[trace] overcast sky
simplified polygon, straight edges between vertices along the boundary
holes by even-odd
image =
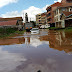
[[[23,18],[23,12],[25,14],[27,11],[29,19],[31,18],[31,20],[35,20],[35,15],[39,13],[46,12],[46,7],[52,4],[54,4],[52,3],[59,1],[57,2],[61,2],[61,0],[0,0],[0,17],[13,17],[22,16]]]

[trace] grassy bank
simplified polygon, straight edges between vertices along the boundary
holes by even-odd
[[[72,27],[63,28],[51,27],[47,29],[52,30],[63,30],[69,32],[71,31],[72,33]]]
[[[20,35],[24,33],[25,31],[26,30],[22,31],[18,31],[18,29],[14,28],[0,28],[0,38],[4,38],[17,35],[18,33]]]
[[[59,30],[63,28],[54,27],[50,27],[47,29],[54,30]]]
[[[72,27],[68,27],[68,28],[63,29],[67,32],[72,32]]]

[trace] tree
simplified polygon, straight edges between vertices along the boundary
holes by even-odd
[[[36,26],[36,22],[34,21],[29,21],[33,24],[34,28]]]

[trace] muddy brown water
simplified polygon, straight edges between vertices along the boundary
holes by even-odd
[[[66,32],[62,30],[63,31],[59,31],[45,30],[40,30],[40,34],[36,35],[32,35],[28,32],[29,33],[24,33],[24,35],[11,38],[5,39],[0,39],[0,72],[72,72],[72,33],[70,32]]]

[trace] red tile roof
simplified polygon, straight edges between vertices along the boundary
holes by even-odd
[[[69,7],[72,6],[72,3],[64,3],[62,4],[52,11],[55,11],[59,8],[65,7]]]
[[[69,12],[63,11],[63,14],[66,16],[68,16],[72,14],[72,12]]]
[[[72,6],[72,3],[64,3],[66,4],[62,4],[58,7],[65,7]]]
[[[17,21],[18,20],[13,20],[9,21],[2,21],[0,22],[0,26],[5,26],[16,25]]]
[[[57,7],[61,5],[62,3],[57,2],[47,7],[46,10],[50,8],[50,7],[54,7],[57,6]]]
[[[12,18],[0,18],[0,21],[4,21],[15,20],[22,20],[22,17],[14,17]]]

